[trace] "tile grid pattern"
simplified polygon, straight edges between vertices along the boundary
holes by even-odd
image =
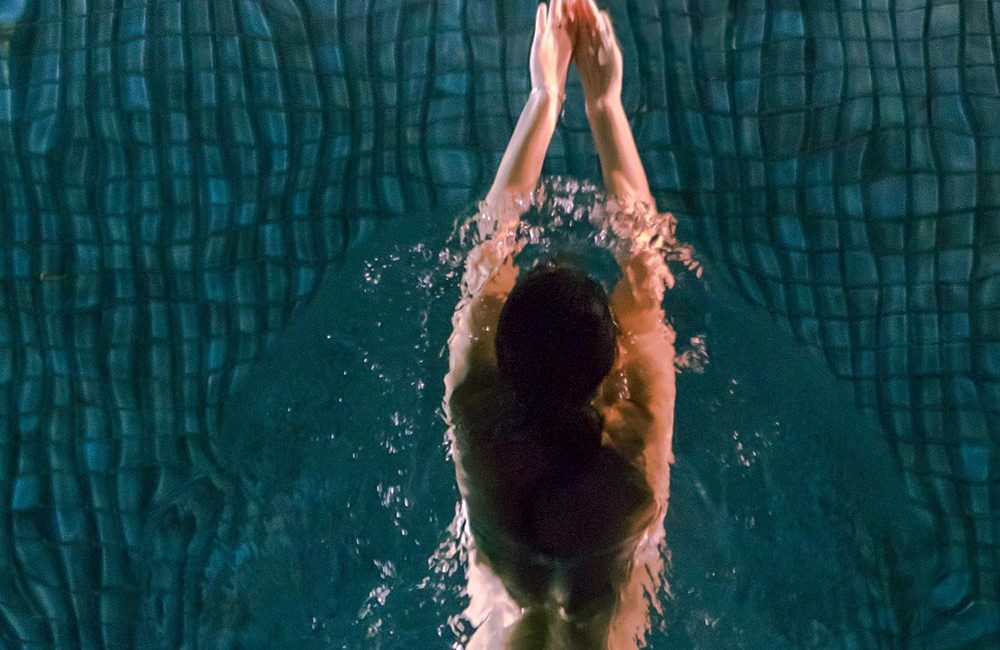
[[[0,481],[0,575],[16,588],[3,594],[0,638],[35,643],[115,645],[136,635],[135,615],[151,615],[161,639],[190,638],[199,631],[193,608],[200,570],[237,500],[209,445],[226,394],[313,289],[322,270],[380,218],[467,205],[485,190],[528,90],[526,66],[533,6],[448,0],[394,2],[35,0],[0,17]],[[768,0],[626,1],[610,7],[626,57],[625,101],[661,208],[677,211],[692,240],[730,271],[749,299],[765,305],[805,342],[823,351],[835,373],[852,381],[858,402],[877,417],[904,467],[911,492],[932,510],[943,532],[945,561],[952,571],[971,578],[956,600],[976,601],[969,620],[996,615],[1000,370],[1000,122],[998,2],[902,0]],[[545,169],[597,177],[596,161],[581,114],[568,109]],[[902,633],[893,613],[872,611],[864,622],[878,642],[892,646]]]

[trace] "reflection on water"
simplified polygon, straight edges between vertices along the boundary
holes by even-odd
[[[460,647],[471,631],[461,614],[467,603],[458,498],[440,407],[447,364],[445,349],[465,254],[478,237],[465,222],[472,209],[454,227],[437,219],[412,219],[389,224],[339,268],[329,270],[318,295],[227,404],[224,433],[218,442],[221,457],[245,477],[257,502],[237,541],[239,562],[223,559],[210,564],[217,587],[229,594],[225,611],[212,612],[225,633],[244,646],[283,640],[303,647],[356,648]],[[845,399],[823,365],[732,295],[686,246],[667,244],[674,278],[664,304],[678,335],[680,369],[674,437],[675,464],[666,530],[669,588],[648,645],[654,648],[783,648],[869,647],[899,632],[894,610],[907,595],[884,561],[885,534],[894,529],[906,535],[913,527],[902,490],[883,444]],[[592,185],[557,179],[548,183],[539,208],[524,215],[532,243],[518,260],[521,265],[556,252],[573,257],[609,288],[617,277],[615,220],[601,217]]]

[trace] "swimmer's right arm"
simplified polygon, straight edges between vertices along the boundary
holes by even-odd
[[[665,324],[662,303],[666,270],[662,257],[649,242],[634,241],[627,254],[619,259],[623,274],[612,294],[610,302],[622,331],[623,371],[628,387],[629,401],[623,407],[631,410],[632,430],[640,438],[639,430],[661,427],[672,413],[673,377],[673,333]],[[657,208],[621,100],[622,80],[622,56],[608,12],[598,10],[594,0],[574,0],[577,31],[574,61],[583,83],[588,118],[600,160],[607,193],[627,203],[641,202],[653,209]],[[642,448],[647,441],[640,439],[635,444]],[[646,420],[642,427],[634,420]]]
[[[585,107],[600,162],[607,194],[628,202],[641,202],[655,209],[655,204],[621,99],[623,61],[608,11],[599,11],[594,0],[573,0],[576,4],[575,9],[577,34],[573,60],[580,75],[585,94]]]
[[[664,290],[663,274],[666,270],[661,254],[653,248],[633,254],[621,262],[623,274],[613,291],[609,301],[621,331],[620,344],[623,354],[621,370],[625,376],[630,401],[652,411],[668,406],[666,398],[673,383],[673,332],[665,324],[665,315],[662,305]]]
[[[614,446],[623,457],[634,462],[641,457],[641,462],[659,505],[664,506],[666,498],[668,467],[673,461],[672,440],[675,392],[674,349],[675,332],[666,324],[662,302],[664,287],[662,273],[666,270],[660,253],[652,247],[621,261],[623,273],[609,300],[620,329],[618,377],[624,380],[624,391],[619,392],[621,385],[608,384],[602,399],[608,414],[614,413],[608,433]]]

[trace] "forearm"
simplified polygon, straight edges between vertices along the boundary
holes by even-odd
[[[606,191],[612,196],[644,202],[655,210],[655,203],[651,195],[646,174],[636,146],[630,125],[620,99],[587,100],[586,110],[595,144],[600,160]]]
[[[557,124],[561,103],[560,97],[554,93],[541,90],[531,91],[499,166],[494,182],[485,200],[491,204],[504,195],[520,195],[534,189],[538,182],[546,153]]]

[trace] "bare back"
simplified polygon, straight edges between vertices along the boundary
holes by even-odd
[[[621,557],[630,540],[643,530],[654,516],[657,504],[641,470],[624,458],[608,440],[591,448],[574,449],[545,442],[544,422],[512,426],[511,403],[493,372],[486,372],[456,390],[450,403],[455,425],[455,457],[460,487],[468,507],[471,530],[480,553],[503,580],[513,598],[524,608],[543,606],[554,597],[570,613],[589,608],[594,598],[612,596],[626,569]]]
[[[629,303],[616,289],[618,319],[635,331],[626,330],[619,344],[618,362],[594,400],[605,422],[601,444],[588,452],[559,449],[543,443],[542,422],[533,427],[510,427],[512,397],[503,390],[495,364],[483,363],[463,370],[461,383],[448,383],[447,409],[454,428],[453,448],[459,487],[467,506],[471,536],[480,562],[501,580],[508,594],[526,613],[507,641],[511,648],[624,648],[642,633],[648,607],[646,592],[655,589],[662,562],[659,546],[669,487],[673,409],[673,337],[659,310]]]

